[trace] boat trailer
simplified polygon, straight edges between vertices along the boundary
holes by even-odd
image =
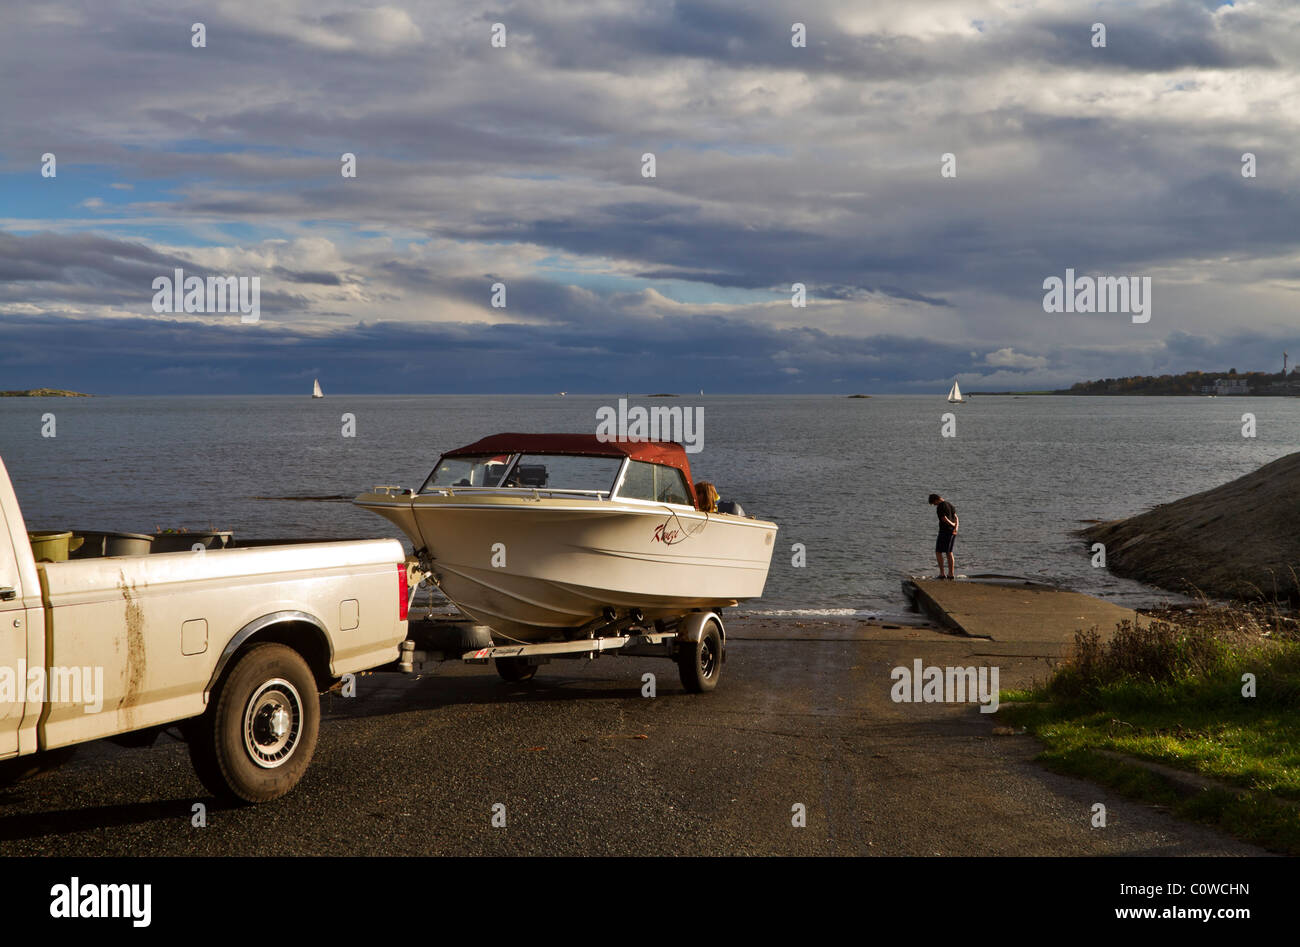
[[[404,673],[430,673],[442,662],[458,660],[470,664],[494,663],[499,675],[508,682],[517,683],[533,679],[539,667],[555,659],[593,660],[604,653],[672,659],[677,665],[684,688],[693,693],[708,692],[716,687],[725,655],[725,627],[717,610],[692,611],[678,617],[647,622],[635,608],[620,614],[608,608],[604,615],[572,633],[568,640],[533,643],[493,643],[490,627],[464,619],[430,617],[410,620],[408,638],[402,642],[395,669]]]

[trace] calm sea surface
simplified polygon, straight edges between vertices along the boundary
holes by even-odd
[[[940,437],[941,415],[950,410],[941,397],[707,396],[633,400],[633,404],[704,407],[704,450],[690,457],[695,478],[713,480],[723,496],[781,527],[765,596],[746,611],[892,615],[904,610],[899,581],[909,573],[934,573],[935,513],[925,500],[932,490],[951,500],[959,510],[958,572],[1015,574],[1043,578],[1140,606],[1168,596],[1091,568],[1086,546],[1070,534],[1083,520],[1121,517],[1220,484],[1300,448],[1300,398],[980,397],[956,407],[957,437]],[[216,526],[246,537],[383,537],[397,532],[387,521],[343,502],[257,498],[352,496],[378,483],[418,486],[440,452],[500,431],[595,431],[597,407],[616,404],[617,396],[330,396],[322,400],[280,396],[0,399],[0,448],[31,529],[74,528],[153,532],[158,528]],[[1242,438],[1242,414],[1257,416],[1258,437]],[[807,567],[792,567],[793,543],[805,544]],[[56,437],[42,437],[44,414],[54,413]],[[355,437],[342,437],[344,413],[355,415]]]

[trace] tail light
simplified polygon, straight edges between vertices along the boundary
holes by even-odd
[[[406,621],[408,618],[408,614],[410,594],[407,569],[404,563],[397,565],[398,577],[399,611],[399,621]]]

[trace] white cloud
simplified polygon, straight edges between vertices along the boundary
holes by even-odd
[[[989,353],[984,357],[984,364],[994,367],[1003,368],[1032,369],[1044,369],[1048,364],[1048,359],[1044,357],[1032,356],[1016,352],[1010,347],[1006,347]]]

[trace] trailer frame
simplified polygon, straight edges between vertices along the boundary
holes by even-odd
[[[570,639],[535,643],[494,643],[489,626],[451,618],[438,621],[427,618],[419,622],[418,636],[409,634],[402,643],[394,670],[408,674],[432,673],[438,665],[451,661],[482,665],[494,663],[502,677],[513,683],[531,679],[537,668],[557,659],[590,660],[605,654],[674,659],[687,690],[698,693],[714,689],[726,658],[726,631],[719,609],[689,611],[675,618],[646,621],[635,609],[620,616],[609,612],[575,632]],[[480,639],[468,648],[463,643],[476,637]],[[439,644],[436,640],[440,633],[446,643]]]

